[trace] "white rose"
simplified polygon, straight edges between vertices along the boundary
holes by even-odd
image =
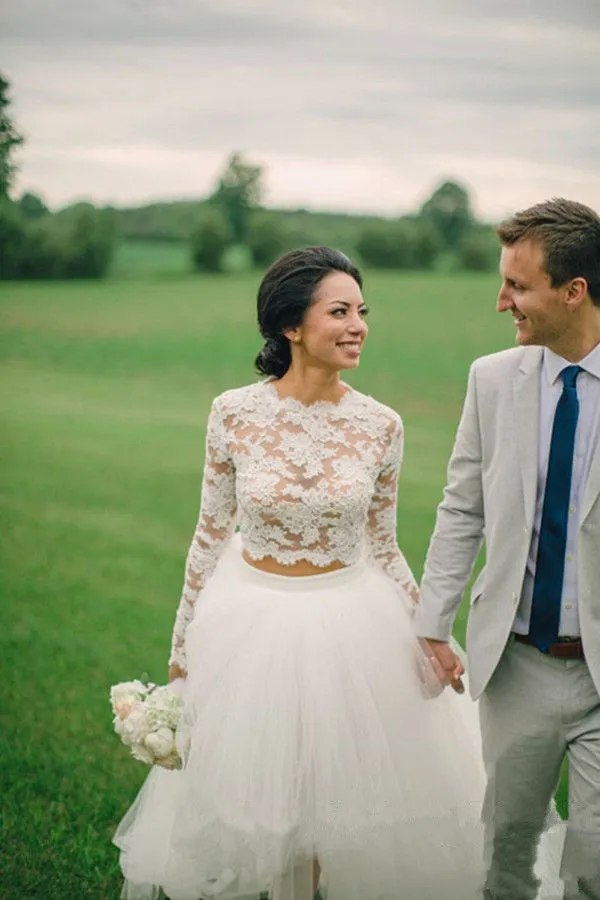
[[[169,686],[162,686],[155,689],[146,699],[145,706],[147,717],[152,730],[156,731],[160,728],[168,728],[172,730],[176,729],[180,719],[182,702],[181,698],[174,693]]]
[[[113,712],[116,712],[116,706],[124,702],[130,704],[137,700],[141,699],[146,693],[146,689],[143,683],[138,680],[130,682],[123,682],[112,686],[110,692],[110,698]]]
[[[142,743],[139,743],[132,745],[131,750],[132,755],[136,760],[140,761],[149,765],[153,765],[154,761],[153,755],[146,749]]]
[[[116,703],[112,709],[118,718],[124,720],[130,713],[133,708],[136,701],[132,694]]]
[[[136,703],[126,719],[122,720],[122,738],[125,743],[133,744],[142,742],[149,730],[149,726],[143,705],[140,703]]]
[[[147,735],[144,741],[145,745],[153,754],[158,759],[166,757],[173,751],[174,747],[173,732],[167,728],[159,728],[158,730]]]
[[[113,725],[114,723],[114,728],[117,735],[123,738],[125,734],[124,721],[117,716],[114,720]]]

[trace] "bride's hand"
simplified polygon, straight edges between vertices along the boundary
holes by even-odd
[[[174,753],[169,756],[163,758],[155,759],[153,765],[170,770],[177,770],[181,769],[181,761],[177,753]]]
[[[170,683],[179,678],[184,679],[187,677],[187,672],[180,667],[176,664],[169,665],[168,674],[168,682]]]
[[[423,649],[442,683],[451,685],[454,690],[461,695],[465,689],[461,677],[465,671],[464,666],[459,658],[451,648],[448,642],[431,639],[422,639]]]

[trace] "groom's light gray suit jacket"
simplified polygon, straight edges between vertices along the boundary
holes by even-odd
[[[542,347],[518,347],[478,359],[471,368],[464,407],[448,469],[447,482],[427,556],[415,622],[418,635],[447,641],[455,616],[483,540],[486,548],[486,564],[472,588],[467,635],[470,687],[474,698],[483,692],[500,659],[512,630],[521,592],[531,540],[537,489],[539,403]],[[600,693],[600,443],[595,450],[582,504],[579,528],[579,616],[585,655],[596,686]]]

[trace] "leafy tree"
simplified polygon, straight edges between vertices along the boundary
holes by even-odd
[[[197,270],[211,272],[222,272],[225,252],[232,245],[232,236],[230,227],[222,213],[215,209],[204,215],[197,225],[192,234],[191,241],[192,257],[194,266]]]
[[[395,223],[391,222],[376,221],[365,226],[357,238],[356,245],[357,252],[366,265],[378,268],[397,268],[403,266],[405,249],[397,239]]]
[[[462,268],[473,271],[489,271],[497,268],[499,257],[499,247],[498,242],[491,227],[478,226],[467,235],[459,249],[458,255],[460,264]]]
[[[24,139],[17,131],[8,111],[11,102],[8,96],[10,84],[0,73],[0,199],[8,197],[16,168],[12,160],[14,150],[23,143]]]
[[[41,218],[50,212],[43,202],[40,197],[32,193],[26,192],[21,196],[17,202],[20,210],[25,218],[32,221]]]
[[[64,276],[70,278],[101,278],[107,274],[112,258],[114,246],[114,230],[111,212],[107,210],[98,210],[92,204],[82,203],[72,208],[64,220],[66,247],[64,270]]]
[[[66,242],[62,240],[58,230],[50,216],[32,223],[25,219],[18,205],[6,199],[0,202],[0,278],[5,279],[56,278],[64,274],[66,251]]]
[[[473,225],[474,219],[467,190],[456,182],[448,181],[440,185],[423,205],[419,213],[419,218],[431,224],[440,237],[446,249],[454,250],[460,245]]]
[[[34,221],[27,220],[23,215],[19,204],[7,200],[0,204],[0,253],[4,263],[0,272],[0,277],[29,279],[78,278],[100,278],[107,274],[114,246],[112,220],[109,210],[96,210],[91,204],[81,204],[55,215],[46,215]]]
[[[0,279],[20,278],[22,263],[27,251],[28,238],[26,224],[16,205],[6,197],[0,199]]]
[[[290,246],[284,223],[277,213],[258,212],[251,217],[247,240],[247,244],[251,254],[254,265],[262,267],[269,265]]]
[[[414,268],[421,270],[430,270],[434,268],[439,255],[443,249],[443,245],[440,237],[436,230],[429,222],[416,219],[410,220],[413,228],[413,262]]]
[[[19,277],[26,279],[51,279],[67,277],[67,269],[68,245],[65,238],[50,217],[27,224],[27,244],[21,262]]]
[[[356,249],[364,263],[377,268],[408,269],[430,266],[430,253],[433,246],[429,235],[410,219],[402,219],[393,221],[377,220],[367,224],[360,233],[356,242]]]
[[[17,131],[8,112],[10,101],[8,94],[10,85],[6,79],[0,76],[0,278],[103,277],[109,268],[114,245],[114,230],[112,218],[108,211],[98,211],[90,204],[82,204],[71,209],[65,215],[49,216],[47,208],[40,198],[30,193],[25,193],[16,204],[11,201],[9,195],[15,170],[12,158],[15,148],[23,143],[23,138]]]
[[[217,186],[210,199],[213,205],[220,209],[228,223],[235,243],[245,243],[249,229],[249,223],[252,210],[260,204],[263,191],[263,167],[248,164],[238,151],[230,155],[225,168],[218,181]]]

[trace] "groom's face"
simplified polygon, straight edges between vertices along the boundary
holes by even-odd
[[[554,288],[546,271],[543,248],[538,242],[527,239],[502,249],[500,267],[502,282],[497,301],[497,311],[511,313],[515,325],[517,343],[521,345],[542,345],[552,348],[559,347],[569,324],[568,310],[564,302],[565,287]]]

